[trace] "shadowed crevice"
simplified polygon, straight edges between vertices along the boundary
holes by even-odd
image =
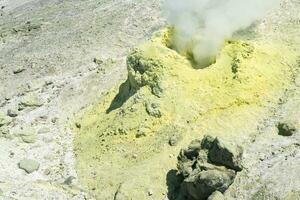
[[[110,113],[112,111],[121,107],[129,98],[135,94],[137,90],[133,89],[130,84],[128,79],[125,82],[120,85],[118,94],[115,96],[111,103],[109,107],[106,111],[106,113]]]

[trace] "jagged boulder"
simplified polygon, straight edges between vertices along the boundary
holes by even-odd
[[[208,155],[210,161],[215,164],[222,165],[226,166],[227,168],[232,169],[237,171],[241,171],[242,169],[241,163],[242,159],[242,154],[243,152],[241,147],[235,144],[225,141],[216,138],[213,143]]]
[[[235,177],[235,172],[231,170],[218,170],[214,169],[216,170],[209,170],[205,171],[205,170],[194,173],[183,181],[182,186],[183,191],[186,193],[190,200],[191,199],[200,200],[204,200],[208,198],[213,192],[217,191],[222,192],[222,193],[226,191],[228,187],[232,184]]]
[[[212,194],[217,191],[224,193],[233,182],[237,172],[242,170],[242,166],[241,164],[243,151],[241,147],[233,143],[209,136],[204,136],[203,140],[193,140],[187,148],[181,150],[178,157],[178,165],[177,163],[178,173],[183,176],[183,181],[181,184],[181,195],[190,200],[203,200],[208,198]]]

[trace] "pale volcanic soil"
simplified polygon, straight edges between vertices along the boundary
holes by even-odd
[[[81,183],[75,167],[76,160],[73,149],[73,132],[69,125],[81,126],[74,122],[75,117],[88,106],[100,100],[109,90],[127,80],[126,57],[135,46],[149,39],[153,32],[165,26],[165,22],[160,12],[160,0],[102,0],[72,1],[54,0],[0,0],[0,123],[4,122],[0,129],[0,199],[113,199],[120,184],[114,185],[106,192],[106,188],[98,188],[106,197],[99,196],[95,189]],[[291,137],[278,136],[275,124],[281,120],[292,120],[300,122],[300,72],[295,72],[290,84],[277,105],[272,107],[272,114],[258,125],[256,132],[245,145],[244,165],[245,169],[237,177],[234,183],[224,195],[229,199],[283,199],[290,200],[299,199],[300,193],[300,130]],[[235,38],[283,43],[299,55],[298,64],[300,68],[300,2],[296,0],[283,0],[280,9],[269,14],[266,18],[239,34],[235,35]],[[153,183],[148,180],[137,184],[144,184],[140,191],[126,191],[127,194],[134,194],[128,199],[139,200],[139,196],[145,199],[163,200],[172,199],[172,186],[164,182]],[[151,160],[155,166],[160,164],[159,158],[169,157],[172,166],[169,170],[176,169],[176,155],[183,146],[179,146],[170,154],[164,153]],[[29,174],[20,168],[19,162],[24,159],[31,159],[39,164],[37,170]],[[136,176],[143,172],[152,173],[144,164],[136,168]],[[165,178],[168,171],[156,172],[152,174],[160,174]],[[135,195],[138,193],[145,193],[145,195]],[[111,188],[117,189],[111,192]]]

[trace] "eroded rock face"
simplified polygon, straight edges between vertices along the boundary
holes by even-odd
[[[237,172],[242,170],[241,160],[243,151],[241,147],[235,144],[209,136],[205,136],[202,140],[193,140],[187,149],[182,149],[178,157],[178,172],[185,178],[181,184],[181,195],[186,199],[199,200],[206,199],[215,192],[218,191],[224,193],[233,182]]]

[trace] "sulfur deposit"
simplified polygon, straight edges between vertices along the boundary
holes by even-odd
[[[128,78],[121,86],[110,91],[97,103],[84,110],[76,121],[82,126],[76,129],[74,147],[76,158],[76,165],[80,182],[97,196],[103,199],[113,199],[118,188],[122,188],[121,194],[129,199],[146,199],[148,187],[161,192],[153,193],[153,199],[160,199],[167,183],[166,176],[167,172],[175,166],[176,159],[169,155],[176,155],[182,145],[187,144],[193,139],[202,138],[205,133],[222,138],[233,138],[237,141],[250,140],[251,136],[256,130],[257,125],[270,115],[285,89],[296,72],[296,55],[283,45],[257,41],[238,41],[230,40],[226,41],[217,57],[216,62],[204,69],[197,69],[192,60],[179,54],[174,50],[170,48],[172,31],[165,29],[154,34],[152,38],[134,50],[127,58]],[[169,138],[174,135],[181,139],[176,147],[168,145]]]

